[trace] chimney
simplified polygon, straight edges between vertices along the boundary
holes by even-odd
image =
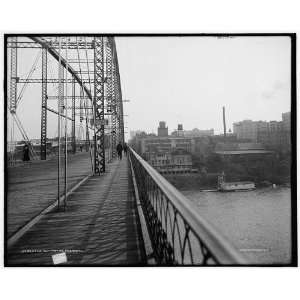
[[[225,106],[223,106],[223,123],[224,135],[224,139],[226,139],[226,126],[225,111]]]

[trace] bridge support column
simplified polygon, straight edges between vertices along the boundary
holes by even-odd
[[[46,160],[46,156],[47,148],[46,150],[47,134],[47,50],[46,48],[42,48],[42,97],[41,118],[41,138],[40,159],[42,160]]]
[[[94,164],[94,174],[99,174],[105,172],[105,152],[104,137],[105,133],[104,122],[105,122],[104,117],[104,37],[95,37],[94,40],[94,99],[93,103],[94,107],[94,115],[95,123],[94,125],[96,129],[95,131],[94,146],[95,155]]]

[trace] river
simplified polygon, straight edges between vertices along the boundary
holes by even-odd
[[[291,254],[291,188],[264,188],[251,191],[222,193],[218,192],[201,192],[197,190],[180,191],[197,205],[202,216],[215,226],[225,237],[229,238],[238,249],[246,255],[250,264],[286,264],[290,262]]]

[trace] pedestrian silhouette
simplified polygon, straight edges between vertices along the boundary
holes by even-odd
[[[29,148],[27,144],[25,144],[23,148],[23,161],[30,161],[29,150]]]
[[[118,157],[121,161],[122,157],[122,154],[123,148],[120,142],[119,142],[116,148],[118,155]]]

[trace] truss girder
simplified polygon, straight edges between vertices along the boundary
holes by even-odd
[[[117,118],[118,137],[119,143],[120,141],[123,145],[125,141],[124,136],[124,125],[123,104],[122,95],[121,84],[119,68],[118,59],[115,42],[115,41],[112,37],[111,41],[114,52],[113,58],[116,71],[115,72],[115,76],[116,80],[115,84],[116,92],[116,98]]]
[[[111,37],[109,37],[108,39],[107,37],[106,56],[106,89],[107,109],[107,113],[111,115],[110,121],[110,125],[111,127],[109,131],[109,136],[111,137],[111,141],[110,148],[111,146],[112,159],[116,158],[117,154],[116,149],[117,144],[116,139],[116,132],[117,128],[116,127],[115,116],[116,112],[115,83],[115,77],[114,79],[115,71],[115,65],[113,59],[114,51]]]
[[[105,172],[105,152],[104,137],[105,133],[104,128],[104,53],[104,37],[95,37],[94,42],[95,47],[94,50],[94,103],[95,123],[95,131],[94,142],[95,146],[94,153],[94,173],[99,174]]]
[[[59,103],[58,112],[63,114],[65,108],[64,93],[64,86],[67,80],[72,86],[72,95],[67,97],[72,98],[72,144],[73,152],[75,152],[75,111],[78,106],[75,106],[75,99],[80,100],[80,107],[79,120],[81,124],[84,118],[83,111],[88,112],[90,106],[85,100],[90,99],[93,108],[94,118],[93,123],[94,129],[94,162],[93,167],[95,175],[105,172],[105,134],[111,136],[110,145],[113,158],[116,157],[116,146],[118,142],[124,143],[123,108],[120,75],[115,41],[112,36],[100,36],[90,37],[89,42],[79,40],[73,43],[69,41],[67,44],[60,40],[61,47],[59,48],[59,40],[54,38],[29,36],[32,42],[25,42],[21,41],[15,37],[9,37],[7,47],[11,49],[10,102],[9,102],[11,110],[16,111],[17,83],[36,83],[42,85],[41,140],[41,159],[46,159],[47,119],[47,101],[50,99],[59,99]],[[20,48],[42,48],[42,78],[17,78],[17,49]],[[84,70],[77,71],[64,57],[60,57],[56,49],[63,49],[67,47],[74,50],[83,49],[92,49],[93,53],[93,58],[87,57],[85,61],[94,64],[92,71],[87,70],[89,75],[94,74],[92,79],[81,78]],[[47,56],[49,54],[61,64],[58,66],[59,78],[47,78]],[[59,96],[47,96],[47,83],[54,83],[58,84]],[[80,87],[80,91],[79,95],[74,94],[76,90],[75,85],[77,82]],[[91,124],[91,116],[89,112],[89,115],[85,117],[87,125]],[[66,79],[64,75],[65,69],[71,74],[71,78]],[[93,84],[92,90],[86,86],[87,83]],[[110,118],[110,122],[107,125],[105,117]],[[87,129],[86,138],[90,134]]]

